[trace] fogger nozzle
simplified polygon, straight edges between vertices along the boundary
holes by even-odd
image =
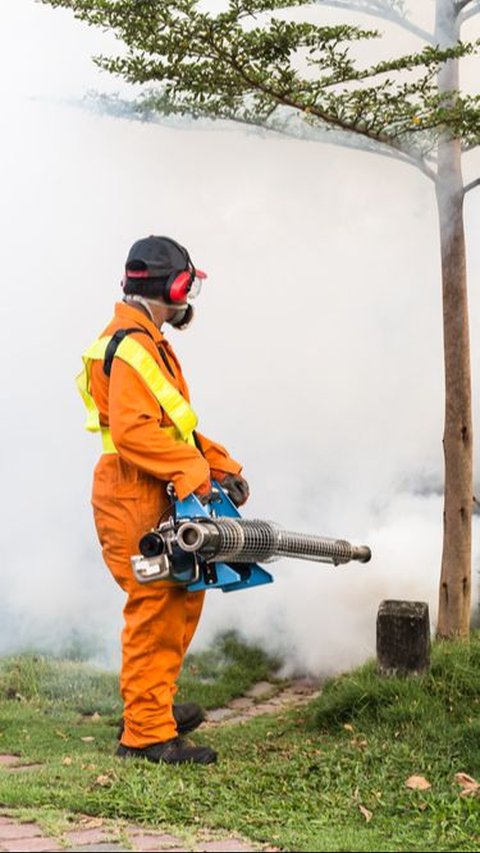
[[[177,533],[177,542],[181,549],[187,552],[196,552],[207,560],[214,562],[269,562],[284,557],[288,557],[330,563],[336,565],[354,561],[367,562],[371,557],[371,550],[366,546],[354,546],[344,540],[290,532],[284,530],[277,524],[256,519],[252,520],[223,518],[189,520],[180,524]]]
[[[368,562],[371,558],[371,549],[367,546],[352,546],[352,560],[355,560],[364,563]]]

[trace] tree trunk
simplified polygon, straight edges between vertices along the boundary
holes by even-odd
[[[445,375],[445,423],[443,440],[445,464],[444,535],[439,597],[438,634],[443,637],[464,636],[469,633],[471,597],[471,524],[473,493],[472,456],[471,390],[466,265],[463,213],[463,185],[460,166],[460,140],[453,140],[440,143],[437,194],[441,244]]]
[[[445,425],[443,441],[445,464],[444,535],[439,597],[439,610],[437,634],[442,637],[467,636],[469,632],[471,600],[471,522],[473,497],[471,387],[466,259],[463,213],[463,181],[461,169],[461,143],[459,139],[444,138],[439,144],[438,171],[436,190],[440,230],[442,274],[445,375]],[[437,16],[436,37],[442,46],[455,43],[459,36],[453,0],[437,0]],[[439,90],[446,92],[458,91],[458,60],[450,60],[443,68],[439,78]]]

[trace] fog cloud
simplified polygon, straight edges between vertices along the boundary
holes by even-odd
[[[203,431],[225,444],[242,463],[253,492],[246,516],[273,519],[291,529],[345,538],[372,546],[372,563],[340,568],[284,561],[271,565],[277,581],[271,587],[227,595],[211,591],[195,645],[208,643],[216,630],[231,626],[287,655],[290,667],[317,673],[338,671],[364,659],[374,651],[376,610],[384,597],[428,600],[435,621],[442,533],[443,360],[438,236],[433,186],[412,168],[366,153],[217,126],[184,130],[101,115],[75,105],[87,90],[121,91],[120,83],[95,70],[89,57],[108,40],[104,34],[82,27],[66,12],[21,0],[0,11],[2,30],[9,34],[0,59],[5,127],[0,144],[3,205],[1,211],[3,364],[1,442],[3,457],[0,654],[28,646],[61,652],[77,642],[101,662],[118,666],[123,594],[116,589],[102,562],[89,506],[92,470],[100,448],[83,429],[84,413],[73,382],[83,349],[105,325],[120,294],[119,283],[126,254],[133,240],[150,233],[167,233],[187,245],[195,262],[209,273],[192,329],[168,334],[182,361]],[[474,387],[478,387],[479,336],[476,329],[480,259],[478,194],[471,193],[466,202]],[[478,175],[479,157],[471,153],[465,163],[466,178]],[[475,581],[479,554],[475,546]]]

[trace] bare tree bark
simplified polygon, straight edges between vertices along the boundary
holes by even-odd
[[[466,636],[469,632],[471,600],[471,527],[473,490],[471,388],[466,253],[463,212],[464,188],[461,166],[461,140],[446,137],[439,142],[436,190],[440,231],[442,275],[445,376],[445,424],[443,440],[445,463],[444,535],[439,596],[439,608],[437,634],[442,637]],[[442,45],[454,43],[458,37],[458,13],[453,0],[437,0],[436,36]],[[458,59],[447,62],[439,75],[439,92],[458,91],[459,77]]]
[[[464,235],[463,202],[464,195],[460,164],[460,140],[451,140],[440,143],[437,185],[437,200],[439,217],[442,265],[445,375],[445,424],[443,441],[445,462],[444,534],[439,596],[438,636],[468,635],[470,622],[471,590],[471,521],[473,488],[472,449],[471,393],[465,239]]]

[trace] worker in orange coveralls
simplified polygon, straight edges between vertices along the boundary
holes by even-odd
[[[179,500],[193,493],[205,504],[210,497],[212,478],[219,481],[237,507],[246,501],[250,492],[239,465],[224,448],[196,431],[197,418],[189,403],[189,392],[178,361],[162,330],[164,322],[182,330],[190,324],[194,311],[191,302],[206,275],[195,268],[186,249],[172,239],[153,235],[136,241],[128,254],[123,282],[123,301],[116,304],[114,316],[98,340],[83,354],[84,368],[77,381],[88,411],[87,429],[101,432],[103,452],[95,468],[92,500],[96,527],[107,566],[128,597],[124,609],[125,626],[122,635],[121,691],[124,702],[123,729],[117,755],[123,757],[142,757],[152,762],[209,764],[218,758],[209,746],[196,746],[180,736],[196,729],[205,718],[203,710],[194,703],[174,704],[177,678],[203,609],[204,592],[190,592],[171,581],[156,581],[144,586],[135,579],[129,558],[138,552],[139,539],[168,513],[170,501],[165,487],[171,483]]]

